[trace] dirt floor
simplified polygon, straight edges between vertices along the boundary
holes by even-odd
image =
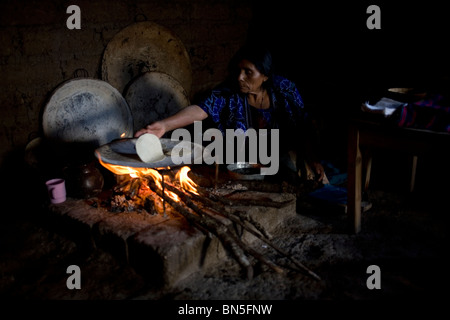
[[[361,234],[348,233],[348,221],[344,210],[340,207],[328,206],[300,196],[297,201],[297,215],[274,233],[274,242],[322,278],[320,281],[293,268],[288,259],[262,243],[255,248],[286,269],[283,275],[255,262],[255,276],[251,279],[246,279],[241,268],[232,257],[217,266],[192,275],[173,287],[167,288],[155,287],[147,277],[139,273],[107,250],[86,249],[68,236],[58,232],[58,228],[45,218],[45,207],[31,200],[40,196],[38,191],[29,200],[21,198],[23,210],[17,212],[17,203],[3,213],[0,234],[1,247],[0,258],[0,297],[4,300],[141,300],[163,301],[202,300],[270,300],[297,301],[419,301],[423,305],[433,301],[441,301],[444,296],[443,289],[448,288],[448,265],[446,257],[448,240],[448,188],[434,184],[427,179],[418,179],[415,191],[409,192],[404,179],[396,179],[397,183],[388,182],[390,172],[384,171],[385,175],[375,175],[368,196],[373,208],[363,213]],[[70,264],[79,266],[82,272],[81,290],[69,290],[66,285],[68,277],[67,268]],[[369,277],[368,268],[371,264],[380,267],[381,289],[368,289],[367,282]],[[7,203],[19,199],[10,199]]]

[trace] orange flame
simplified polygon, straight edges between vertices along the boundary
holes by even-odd
[[[187,166],[183,166],[177,173],[175,177],[179,180],[181,186],[186,190],[190,191],[195,194],[199,195],[198,191],[197,193],[196,183],[188,177],[188,173],[191,169]]]
[[[109,164],[102,161],[100,156],[98,153],[98,158],[101,165],[112,172],[118,175],[122,175],[127,174],[133,178],[146,177],[150,176],[154,181],[157,187],[161,190],[163,190],[162,182],[163,178],[161,174],[157,170],[149,168],[136,168],[125,166]],[[174,201],[179,201],[179,197],[174,193],[166,190],[166,194],[170,196]]]

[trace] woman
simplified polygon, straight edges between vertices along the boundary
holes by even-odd
[[[285,78],[272,73],[272,57],[269,51],[258,46],[246,45],[240,49],[231,61],[229,67],[229,77],[225,82],[214,89],[204,98],[197,103],[184,108],[174,115],[162,120],[155,122],[136,132],[135,137],[149,132],[161,138],[166,132],[209,118],[222,133],[227,129],[241,129],[245,131],[251,128],[256,129],[279,129],[280,139],[279,149],[282,157],[291,159],[290,155],[295,154],[297,159],[303,159],[313,171],[318,181],[322,181],[324,174],[324,169],[314,154],[313,142],[315,141],[312,123],[304,107],[302,99],[294,83]]]

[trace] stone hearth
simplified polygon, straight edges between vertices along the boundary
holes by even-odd
[[[228,252],[216,236],[206,234],[188,223],[183,216],[174,212],[170,205],[166,203],[166,214],[158,214],[152,215],[145,212],[131,212],[113,213],[91,200],[69,198],[63,203],[50,205],[50,212],[58,222],[58,227],[63,232],[70,234],[83,243],[91,246],[104,248],[127,261],[137,271],[150,278],[155,284],[167,287],[175,284],[195,272],[219,264],[228,256]],[[253,205],[234,207],[245,212],[265,229],[269,234],[295,215],[296,199],[295,194],[285,193],[268,193],[252,191],[242,191],[232,195],[229,199],[237,198],[242,199],[262,199],[290,203],[280,208]],[[263,242],[247,231],[241,229],[240,234],[243,241],[258,251],[258,241]],[[229,220],[223,220],[227,223],[233,223]]]

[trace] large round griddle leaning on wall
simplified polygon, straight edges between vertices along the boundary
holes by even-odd
[[[136,131],[151,123],[169,117],[189,105],[189,98],[181,83],[171,76],[167,74],[159,72],[146,72],[133,80],[128,87],[125,94],[125,98],[131,110],[133,117],[133,124]]]
[[[192,82],[192,73],[189,55],[184,45],[178,37],[170,30],[156,23],[148,21],[143,21],[132,24],[118,32],[108,44],[104,52],[102,60],[102,79],[117,88],[123,95],[128,84],[136,77],[144,73],[153,71],[166,73],[179,81],[187,93],[190,94]]]
[[[108,83],[102,80],[87,78],[77,78],[66,81],[55,89],[45,107],[42,118],[42,127],[45,138],[51,141],[61,144],[82,144],[94,147],[100,146],[122,137],[132,137],[134,128],[131,111],[124,97],[113,87]]]

